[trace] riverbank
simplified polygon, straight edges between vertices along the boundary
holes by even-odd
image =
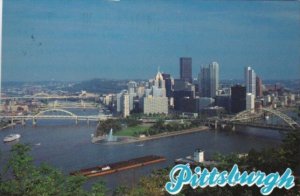
[[[168,137],[175,136],[192,133],[209,130],[209,127],[204,126],[200,126],[200,127],[191,128],[189,129],[185,129],[180,131],[168,132],[162,133],[155,135],[143,137],[125,137],[127,138],[117,142],[111,142],[108,144],[124,144],[128,143],[141,142],[158,139]],[[101,136],[97,137],[93,137],[92,139],[92,143],[97,144],[98,144],[105,139],[105,136]],[[124,136],[123,138],[125,138]]]
[[[16,123],[11,124],[11,123],[8,124],[0,127],[0,131],[4,130],[4,129],[12,127],[16,125]]]

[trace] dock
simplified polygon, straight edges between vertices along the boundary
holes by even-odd
[[[106,175],[118,172],[125,170],[131,169],[148,165],[157,163],[162,162],[166,160],[165,157],[154,155],[147,155],[149,156],[145,156],[128,160],[112,163],[102,165],[90,168],[82,169],[78,171],[71,172],[70,175],[82,175],[88,177],[93,177]]]

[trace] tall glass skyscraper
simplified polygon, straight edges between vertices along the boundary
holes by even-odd
[[[199,83],[201,95],[203,97],[214,97],[216,96],[219,89],[219,65],[217,62],[213,62],[207,67],[202,67],[198,78],[200,85]]]
[[[215,97],[218,93],[219,87],[219,64],[217,62],[213,62],[209,65],[210,75],[210,91],[211,97]]]
[[[246,89],[246,93],[250,93],[256,97],[256,74],[254,70],[250,67],[245,67],[245,81]]]
[[[193,79],[192,78],[192,58],[188,57],[181,57],[180,60],[180,79],[188,82],[192,83]]]

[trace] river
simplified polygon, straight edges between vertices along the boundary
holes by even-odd
[[[282,135],[279,131],[246,127],[238,129],[234,132],[215,131],[211,130],[147,141],[140,143],[118,144],[91,144],[91,134],[96,130],[96,123],[92,123],[88,126],[86,122],[80,122],[77,126],[73,120],[66,121],[62,120],[39,120],[36,127],[32,126],[29,120],[26,126],[19,125],[13,128],[8,128],[0,131],[0,139],[11,133],[18,133],[22,135],[19,143],[30,144],[32,148],[31,153],[37,165],[43,162],[55,167],[67,174],[72,171],[90,167],[152,154],[164,156],[168,159],[166,162],[126,171],[111,175],[94,178],[89,180],[88,185],[103,179],[107,183],[108,187],[112,188],[122,184],[132,186],[143,176],[148,174],[154,169],[172,165],[176,158],[185,157],[192,154],[195,149],[199,148],[205,151],[205,158],[210,159],[214,153],[219,152],[223,154],[248,152],[252,148],[259,149],[278,146],[281,143]],[[12,143],[0,143],[1,155],[0,167],[2,168],[8,158]],[[77,114],[84,115],[93,115],[97,114],[97,110],[91,110],[83,111],[79,109],[71,111]]]

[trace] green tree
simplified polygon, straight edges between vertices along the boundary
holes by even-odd
[[[115,132],[120,131],[122,128],[120,121],[116,119],[108,119],[104,121],[100,121],[100,122],[97,128],[96,132],[96,136],[100,136],[106,134],[108,134],[111,128]]]
[[[106,195],[106,189],[104,183],[95,184],[92,188],[91,193],[83,189],[82,186],[86,181],[86,178],[82,176],[66,176],[59,171],[55,169],[44,164],[38,166],[34,166],[32,157],[29,156],[30,146],[21,144],[17,144],[12,147],[10,158],[6,167],[5,166],[4,174],[11,175],[13,178],[4,179],[0,180],[0,195],[8,195],[21,196],[26,195],[30,196],[43,195],[82,196],[89,195],[95,196],[99,196]]]

